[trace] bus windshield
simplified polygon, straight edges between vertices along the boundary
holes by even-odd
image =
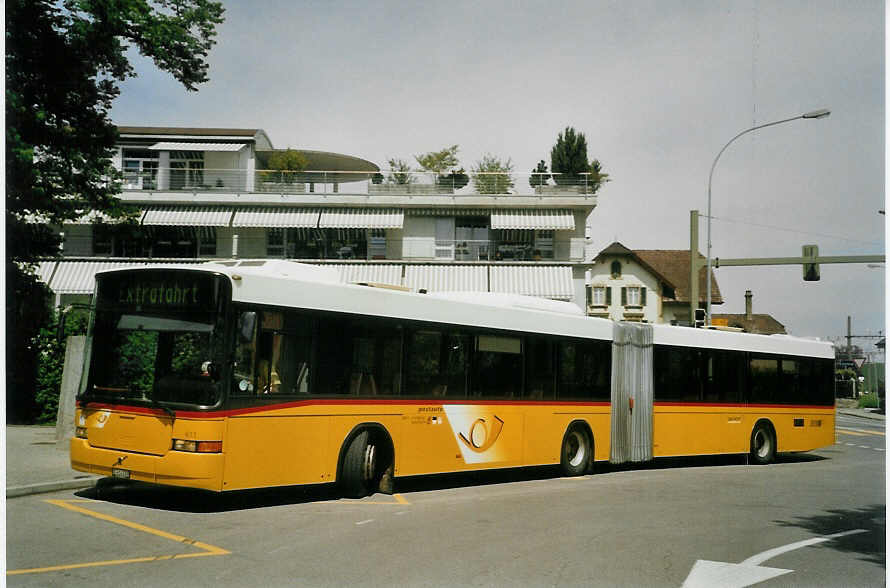
[[[229,284],[220,276],[202,272],[137,270],[100,276],[94,317],[90,335],[86,386],[80,397],[99,401],[182,404],[200,407],[215,406],[221,399],[222,368],[225,363],[225,302]]]

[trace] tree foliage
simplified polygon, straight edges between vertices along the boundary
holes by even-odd
[[[38,366],[35,393],[36,410],[34,419],[37,423],[50,424],[56,422],[66,351],[67,337],[73,335],[82,335],[86,333],[88,315],[83,312],[75,311],[64,315],[56,312],[51,322],[44,326],[34,338],[33,344],[38,353]]]
[[[118,198],[120,174],[110,164],[118,133],[108,116],[113,100],[118,96],[120,83],[136,74],[127,55],[131,48],[151,59],[160,70],[168,72],[189,91],[208,79],[207,57],[223,14],[221,3],[211,0],[7,0],[6,5],[6,186],[7,364],[14,367],[6,372],[8,387],[33,390],[33,372],[21,373],[30,364],[16,362],[10,350],[28,348],[34,335],[19,327],[27,324],[23,313],[33,300],[34,281],[31,275],[36,259],[58,255],[59,237],[47,224],[59,225],[90,211],[101,211],[115,218],[129,214]]]
[[[423,170],[437,174],[436,183],[440,186],[451,188],[457,190],[467,185],[469,178],[463,168],[458,169],[459,161],[457,154],[459,149],[459,145],[452,145],[441,150],[418,155],[414,155],[416,160]]]
[[[584,134],[576,131],[571,127],[566,127],[564,132],[559,133],[556,143],[551,150],[551,167],[554,179],[558,185],[579,185],[582,180],[581,174],[589,170],[589,164],[587,158],[587,143]]]
[[[297,178],[297,172],[305,170],[308,166],[309,162],[305,155],[300,151],[289,148],[283,151],[276,151],[268,158],[268,165],[270,170],[274,170],[273,181],[283,182],[289,184],[294,182]]]
[[[441,150],[418,155],[414,157],[423,170],[441,175],[449,171],[458,166],[459,162],[457,154],[459,148],[458,145],[452,145]]]
[[[390,171],[386,178],[387,183],[392,184],[397,184],[402,185],[414,183],[414,179],[411,173],[411,167],[407,162],[401,159],[392,158],[388,160]]]
[[[479,194],[509,194],[513,187],[513,180],[510,174],[513,170],[513,165],[511,159],[504,161],[491,154],[485,154],[481,160],[477,161],[472,170],[474,187]]]
[[[529,183],[531,187],[536,188],[547,185],[548,181],[551,176],[548,172],[547,165],[544,160],[540,160],[535,169],[533,169],[529,179]]]
[[[604,183],[611,181],[608,174],[603,171],[602,166],[597,158],[588,163],[587,156],[587,143],[585,135],[571,127],[566,127],[564,131],[558,135],[557,140],[551,151],[551,168],[554,180],[558,185],[569,186],[585,186],[587,194],[595,194]]]

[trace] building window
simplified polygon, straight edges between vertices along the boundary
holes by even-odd
[[[646,287],[633,286],[622,288],[622,306],[638,307],[642,307],[646,305]]]
[[[613,279],[617,279],[621,277],[622,273],[622,268],[620,262],[616,260],[612,262],[611,267],[611,276]]]
[[[594,286],[592,290],[592,305],[597,306],[606,306],[610,305],[611,301],[610,299],[611,289],[604,286]]]
[[[157,189],[157,179],[159,159],[158,152],[145,149],[122,149],[124,184],[124,189],[137,189],[152,190]]]
[[[170,179],[170,189],[183,189],[199,187],[204,187],[204,153],[200,151],[172,151],[170,154],[171,166]]]

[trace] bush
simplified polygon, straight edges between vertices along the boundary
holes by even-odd
[[[869,393],[871,394],[866,394],[860,397],[858,401],[859,408],[878,408],[878,396],[874,393]]]
[[[34,339],[34,346],[38,352],[37,365],[37,373],[35,389],[36,415],[35,422],[39,424],[54,424],[56,420],[65,358],[67,336],[85,334],[88,320],[86,313],[73,311],[65,315],[55,314],[50,323],[42,328]],[[64,331],[60,339],[60,320],[64,316]]]

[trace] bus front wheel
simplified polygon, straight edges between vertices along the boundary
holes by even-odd
[[[764,465],[774,461],[776,454],[776,437],[770,425],[764,421],[760,421],[755,426],[751,436],[750,451],[751,460],[756,464]]]
[[[564,476],[580,476],[587,472],[588,467],[592,460],[593,445],[587,432],[584,428],[578,425],[573,425],[568,430],[564,436],[562,444],[560,467]]]
[[[377,446],[369,439],[369,433],[366,429],[354,437],[347,448],[343,461],[341,486],[344,494],[350,498],[362,498],[370,493],[377,471]]]

